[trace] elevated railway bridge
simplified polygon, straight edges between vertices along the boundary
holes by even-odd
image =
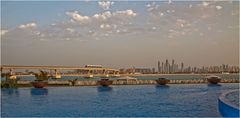
[[[1,73],[7,73],[14,74],[15,72],[15,70],[48,70],[50,74],[54,77],[61,77],[61,71],[68,70],[75,70],[76,73],[83,74],[100,75],[104,75],[108,74],[115,75],[119,74],[119,70],[117,69],[108,68],[102,67],[79,67],[63,66],[23,66],[7,65],[1,65]],[[17,75],[16,73],[15,75]]]

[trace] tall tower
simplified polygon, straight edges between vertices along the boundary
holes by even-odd
[[[162,61],[161,72],[162,73],[166,72],[164,70],[165,68],[163,67],[165,67],[163,62]]]
[[[185,71],[184,70],[184,63],[182,61],[181,66],[181,72]]]
[[[169,72],[169,63],[167,58],[165,65],[166,66],[165,71],[168,75]]]
[[[158,61],[158,73],[162,72],[161,71],[161,68],[160,61]]]
[[[175,73],[175,68],[174,59],[172,59],[171,72],[171,73]]]

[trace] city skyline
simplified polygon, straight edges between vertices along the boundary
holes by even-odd
[[[174,59],[170,60],[171,62],[167,61],[169,60],[167,58],[166,61],[158,61],[157,72],[160,73],[170,74],[177,73],[192,73],[190,72],[196,73],[213,72],[219,73],[220,72],[239,72],[239,65],[230,65],[226,64],[216,65],[200,66],[195,66],[187,65],[186,66],[184,62],[179,63],[177,61],[176,63]]]
[[[54,1],[35,1],[1,1],[1,65],[51,65],[74,66],[83,66],[89,64],[99,64],[108,67],[118,68],[139,67],[157,67],[156,64],[159,60],[172,59],[183,62],[192,67],[211,66],[226,64],[234,66],[239,65],[239,1],[142,1],[99,1],[76,1],[68,2],[62,1],[58,2]],[[170,65],[173,60],[169,60]]]

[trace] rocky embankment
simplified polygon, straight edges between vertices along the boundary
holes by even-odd
[[[48,81],[48,86],[95,86],[97,85],[97,81],[93,81],[89,80],[88,81],[74,80],[50,80],[52,81]],[[155,80],[128,80],[130,81],[122,80],[114,80],[113,83],[113,85],[152,85],[157,84]],[[200,79],[198,80],[169,80],[171,81],[167,84],[206,84],[208,83],[207,80]],[[20,86],[18,87],[31,86],[31,81],[19,81],[16,83]],[[239,83],[240,81],[235,79],[222,79],[220,83]]]

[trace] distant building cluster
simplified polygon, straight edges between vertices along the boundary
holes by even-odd
[[[134,68],[120,69],[120,74],[151,74],[156,73],[155,70],[155,68],[150,69],[152,68],[138,68],[132,67]]]
[[[212,66],[204,67],[206,66],[198,67],[184,66],[186,65],[182,62],[179,64],[175,63],[175,59],[171,60],[171,63],[168,59],[164,62],[162,62],[158,61],[157,68],[157,70],[154,69],[156,68],[140,68],[136,67],[120,69],[120,74],[158,74],[156,73],[163,74],[173,74],[190,73],[239,73],[239,66],[230,66],[227,64],[223,64],[219,66]]]
[[[230,66],[226,64],[222,64],[221,66],[214,66],[204,67],[206,66],[198,67],[193,67],[189,66],[185,67],[183,62],[180,64],[176,64],[174,60],[174,58],[171,62],[171,64],[168,60],[168,59],[164,62],[166,63],[158,61],[158,73],[166,74],[183,73],[239,73],[239,66]]]

